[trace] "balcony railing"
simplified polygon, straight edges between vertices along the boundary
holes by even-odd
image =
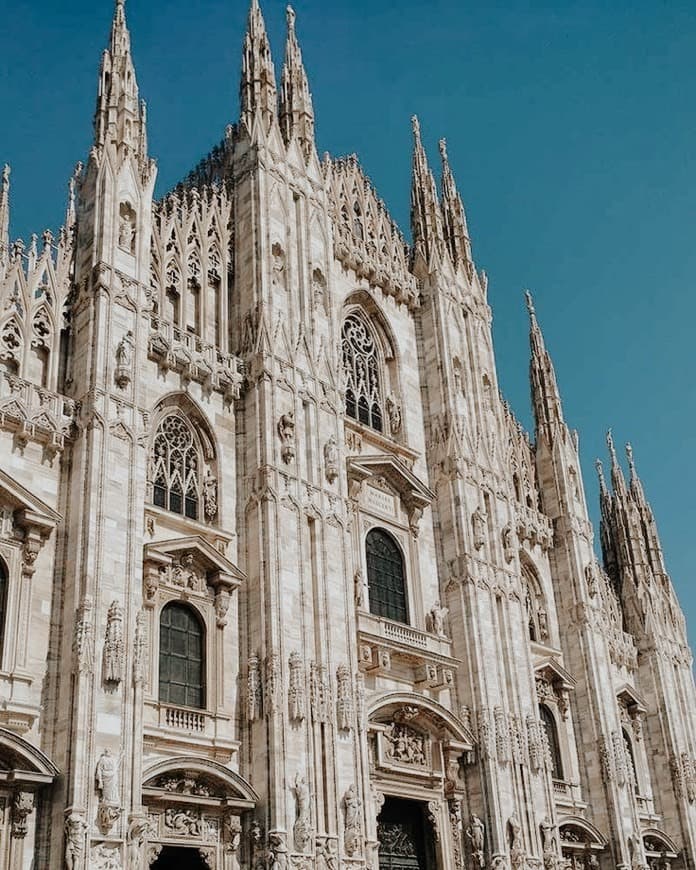
[[[206,715],[204,713],[186,708],[165,706],[161,708],[162,723],[165,727],[187,732],[201,734],[205,733],[206,727]]]

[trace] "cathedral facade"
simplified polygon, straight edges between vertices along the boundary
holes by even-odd
[[[108,47],[102,56],[92,150],[70,180],[66,219],[60,235],[10,242],[10,172],[2,174],[0,205],[0,866],[9,870],[191,868],[218,870],[657,870],[696,867],[696,699],[684,619],[664,564],[658,533],[629,449],[626,477],[609,438],[610,473],[601,476],[601,565],[595,556],[575,434],[567,426],[551,361],[529,296],[534,439],[527,436],[498,391],[485,273],[476,269],[463,205],[441,142],[441,185],[436,186],[414,118],[411,245],[407,243],[355,158],[317,158],[312,101],[291,12],[279,81],[257,0],[252,0],[243,47],[240,120],[172,192],[155,201],[156,166],[148,151],[145,108],[139,97],[123,0],[117,0]]]

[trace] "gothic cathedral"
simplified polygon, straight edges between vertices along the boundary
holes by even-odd
[[[413,119],[412,245],[407,243],[355,158],[317,158],[312,101],[291,10],[279,88],[261,10],[252,0],[243,47],[239,121],[175,189],[158,201],[124,8],[117,0],[108,47],[102,56],[92,147],[70,182],[66,221],[59,234],[9,242],[10,170],[5,167],[0,194],[0,867],[10,870],[190,870],[694,870],[696,858],[696,699],[684,619],[664,564],[658,532],[629,448],[626,477],[609,438],[610,472],[601,482],[601,566],[595,556],[575,434],[565,421],[553,367],[529,296],[534,440],[530,440],[498,392],[485,273],[476,269],[463,206],[441,142],[441,186],[437,187]]]

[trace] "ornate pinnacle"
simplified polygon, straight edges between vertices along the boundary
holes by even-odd
[[[293,31],[295,27],[296,14],[292,6],[288,5],[286,8],[286,17],[288,28]]]
[[[611,428],[608,428],[606,436],[606,441],[613,463],[617,464],[617,460],[614,442]]]
[[[439,149],[443,162],[448,162],[448,157],[446,140],[447,139],[443,138],[439,140]]]
[[[531,292],[527,288],[524,292],[526,302],[526,306],[530,317],[534,317],[536,313]]]
[[[420,125],[418,117],[414,114],[411,118],[412,128],[414,136],[420,141],[421,132],[420,129]]]

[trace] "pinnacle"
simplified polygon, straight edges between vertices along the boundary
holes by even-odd
[[[524,290],[526,305],[530,317],[534,318],[536,314],[535,308],[534,306],[532,293],[527,289]]]

